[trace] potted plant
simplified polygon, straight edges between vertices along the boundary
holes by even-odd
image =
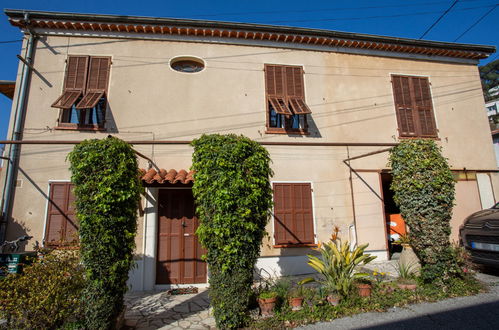
[[[367,277],[368,273],[360,273],[356,271],[356,267],[367,264],[376,258],[364,252],[368,244],[352,247],[348,241],[343,242],[337,237],[338,229],[335,229],[331,241],[327,243],[321,244],[316,249],[320,254],[320,256],[308,255],[309,260],[308,264],[318,272],[322,278],[318,280],[325,288],[334,288],[335,292],[344,298],[350,293],[355,279]],[[301,284],[316,281],[312,276],[301,280]]]
[[[415,270],[414,272],[415,264],[413,263],[405,263],[400,260],[395,267],[398,275],[397,284],[400,289],[415,290],[417,286],[415,279]]]
[[[368,278],[364,277],[365,278],[360,278],[356,281],[356,285],[358,292],[359,296],[364,297],[369,297],[371,294],[372,288],[372,284],[370,280]]]
[[[273,313],[273,311],[277,301],[277,292],[271,291],[264,291],[260,293],[258,298],[258,302],[262,316],[271,316]]]
[[[293,311],[301,310],[304,298],[304,289],[302,285],[298,285],[296,288],[292,289],[289,293],[288,299],[289,303],[290,306]]]
[[[341,297],[337,292],[337,291],[333,289],[329,289],[331,290],[328,290],[328,295],[327,293],[326,299],[329,304],[333,306],[337,306],[339,303],[341,299]]]

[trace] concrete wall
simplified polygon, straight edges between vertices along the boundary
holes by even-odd
[[[430,81],[440,144],[452,167],[485,170],[497,168],[488,128],[478,72],[476,65],[293,49],[192,42],[53,36],[42,36],[37,43],[34,66],[41,76],[32,75],[26,116],[24,139],[75,140],[104,137],[111,134],[126,140],[191,140],[205,133],[232,133],[243,134],[258,141],[335,142],[398,142],[398,135],[390,74],[428,76]],[[316,241],[327,241],[334,225],[338,225],[344,238],[349,235],[349,226],[354,222],[348,168],[342,163],[343,159],[379,149],[375,147],[295,147],[273,146],[268,148],[272,158],[275,181],[307,181],[313,184]],[[112,56],[112,61],[106,118],[107,132],[87,132],[56,129],[59,110],[50,106],[61,93],[67,54]],[[65,158],[72,145],[23,145],[20,166],[24,172],[18,176],[23,185],[17,187],[13,213],[14,223],[9,224],[8,240],[27,232],[41,242],[46,214],[46,197],[49,180],[68,180],[70,176]],[[312,111],[309,136],[293,136],[265,133],[266,117],[264,67],[265,63],[299,65],[304,69],[306,101]],[[360,218],[358,231],[359,243],[369,242],[372,250],[382,251],[384,247],[384,223],[381,203],[355,178],[354,183],[356,211]],[[192,148],[185,145],[154,146],[142,145],[134,148],[153,159],[161,168],[188,169],[191,164]],[[205,61],[206,69],[194,74],[178,73],[167,65],[172,58],[186,55],[199,57]],[[387,153],[352,161],[352,167],[361,170],[379,170],[387,167]],[[262,256],[299,256],[312,250],[304,248],[275,249],[271,239],[264,242]],[[137,252],[140,256],[145,253],[143,218],[140,218]],[[380,193],[379,175],[365,172],[363,176]],[[272,222],[267,229],[272,231]]]

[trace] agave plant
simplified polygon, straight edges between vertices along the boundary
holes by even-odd
[[[316,249],[321,253],[320,257],[308,255],[309,260],[308,264],[324,277],[320,281],[322,285],[335,291],[345,298],[353,286],[354,280],[368,276],[367,273],[356,272],[355,267],[359,265],[365,265],[377,257],[363,253],[369,244],[360,245],[351,252],[348,240],[343,243],[336,241],[331,241],[321,245]],[[301,284],[315,281],[315,278],[307,278],[301,281]]]

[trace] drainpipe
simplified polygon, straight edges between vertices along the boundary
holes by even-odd
[[[23,65],[21,75],[14,122],[13,127],[12,140],[17,141],[22,139],[23,124],[26,107],[26,94],[27,94],[29,78],[31,73],[32,57],[35,40],[35,35],[29,28],[29,19],[28,12],[24,14],[25,27],[29,35],[25,55],[26,62],[22,61]],[[2,203],[2,212],[0,218],[0,244],[5,241],[6,232],[8,220],[11,216],[13,198],[15,186],[15,180],[17,173],[17,168],[19,161],[19,153],[20,145],[14,143],[10,148],[8,157],[11,161],[7,163],[6,177]]]

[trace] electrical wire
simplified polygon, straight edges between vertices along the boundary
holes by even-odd
[[[289,20],[264,21],[262,22],[266,24],[283,23],[287,23],[294,22],[292,23],[309,22],[315,22],[336,21],[340,21],[363,20],[368,19],[387,18],[402,17],[413,16],[435,14],[439,14],[443,11],[428,11],[426,12],[420,12],[400,14],[390,15],[383,15],[371,16],[357,17],[335,18],[313,19]],[[479,6],[463,8],[456,9],[455,11],[465,11],[482,8],[487,8],[495,5],[487,5],[485,6]]]
[[[4,44],[11,43],[20,42],[23,40],[21,39],[17,40],[12,40],[4,41],[0,41],[0,44]]]
[[[486,13],[482,16],[473,24],[466,30],[453,41],[455,42],[463,36],[468,32],[474,27],[478,24],[487,16],[499,6],[499,4],[497,4],[493,7]]]
[[[460,0],[455,0],[453,4],[435,21],[423,34],[419,39],[421,39],[443,18],[458,2]]]

